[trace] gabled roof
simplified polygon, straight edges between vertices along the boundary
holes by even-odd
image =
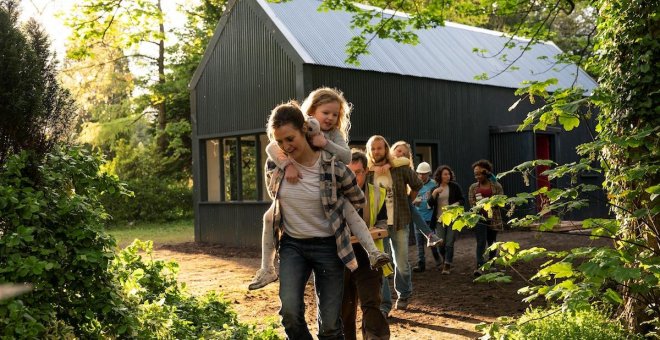
[[[350,28],[352,15],[342,11],[318,12],[319,0],[294,0],[278,3],[256,0],[293,47],[305,63],[351,69],[365,70],[469,83],[484,84],[517,89],[525,79],[541,81],[551,78],[558,78],[558,85],[549,89],[570,87],[575,82],[590,94],[597,85],[595,81],[575,65],[554,64],[554,57],[562,51],[551,42],[539,43],[531,46],[516,62],[517,70],[509,70],[489,80],[475,80],[475,76],[486,72],[490,77],[504,69],[508,63],[497,57],[487,58],[474,53],[473,49],[487,50],[486,55],[494,55],[510,40],[499,32],[448,22],[443,27],[414,31],[419,37],[419,44],[415,46],[374,38],[369,46],[369,55],[360,56],[360,66],[345,63],[347,42],[358,32]],[[528,40],[515,37],[516,48],[503,50],[509,61],[519,57]],[[402,17],[406,14],[388,14]],[[376,10],[380,9],[364,6]]]

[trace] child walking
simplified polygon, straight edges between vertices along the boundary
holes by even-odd
[[[324,87],[313,91],[304,101],[301,107],[302,112],[307,116],[308,138],[313,146],[323,149],[331,154],[342,163],[347,164],[351,163],[351,152],[347,142],[350,125],[350,106],[341,93],[334,89]],[[277,280],[278,276],[274,266],[276,252],[274,235],[272,225],[273,205],[264,214],[263,222],[262,245],[262,258],[261,267],[248,287],[250,290],[259,289]],[[391,262],[389,255],[377,249],[365,222],[350,203],[346,202],[342,207],[343,215],[347,225],[353,234],[368,253],[371,266],[377,268]],[[272,140],[266,148],[266,152],[271,160],[285,173],[284,179],[291,183],[297,183],[300,177],[300,173],[295,164],[285,153],[293,150],[283,150]]]

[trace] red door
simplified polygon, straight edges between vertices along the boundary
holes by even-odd
[[[536,134],[536,159],[550,159],[550,142],[551,136],[543,134]],[[537,189],[544,187],[550,188],[550,182],[547,175],[540,175],[550,167],[547,166],[536,166]],[[537,196],[537,208],[540,212],[548,202],[546,195]]]

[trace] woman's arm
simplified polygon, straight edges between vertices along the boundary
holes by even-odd
[[[468,198],[470,206],[472,207],[476,205],[475,189],[478,184],[479,183],[474,183],[469,187],[468,192]]]

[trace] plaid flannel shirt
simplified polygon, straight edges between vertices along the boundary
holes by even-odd
[[[357,261],[350,240],[350,231],[344,222],[342,211],[343,202],[349,202],[357,209],[362,208],[365,203],[365,198],[364,194],[357,184],[355,176],[344,164],[338,161],[329,153],[321,150],[320,198],[329,224],[334,232],[337,245],[337,253],[344,264],[353,272],[357,267]],[[269,160],[266,165],[266,179],[269,195],[275,200],[275,207],[273,211],[273,227],[277,246],[284,229],[282,221],[279,200],[279,190],[285,173],[275,166],[273,162]]]
[[[410,186],[411,190],[418,191],[423,186],[423,182],[418,177],[414,171],[408,166],[400,166],[398,167],[393,167],[389,169],[392,179],[392,186],[394,201],[394,224],[395,230],[400,230],[407,227],[412,220],[409,200],[407,186]],[[367,173],[366,182],[368,183],[374,183],[375,172],[371,170]]]
[[[490,229],[499,231],[503,231],[503,221],[501,213],[501,209],[498,207],[493,207],[493,214],[491,219],[487,218],[487,222]],[[473,184],[469,187],[468,194],[468,198],[470,206],[472,207],[476,205],[476,193],[480,184],[478,182]],[[504,195],[502,186],[497,182],[491,182],[492,196],[499,195]]]

